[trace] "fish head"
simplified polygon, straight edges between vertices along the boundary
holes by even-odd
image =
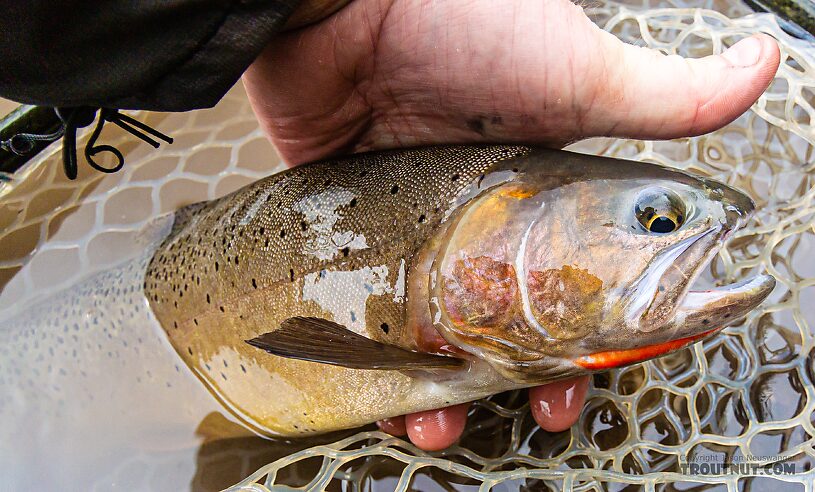
[[[430,277],[430,302],[435,328],[450,343],[487,361],[507,378],[528,384],[634,363],[672,352],[710,335],[744,316],[770,295],[776,280],[767,275],[713,289],[693,290],[693,283],[727,240],[752,214],[756,205],[744,193],[716,181],[651,164],[562,153],[534,155],[505,172],[503,180],[482,190],[460,208],[447,230]]]

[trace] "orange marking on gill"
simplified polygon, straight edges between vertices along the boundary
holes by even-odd
[[[589,370],[601,370],[613,368],[642,361],[656,357],[681,348],[703,338],[717,330],[713,329],[694,336],[686,337],[662,343],[634,349],[618,350],[595,353],[591,355],[583,356],[574,360],[575,364]]]
[[[496,326],[504,326],[501,321],[505,319],[517,297],[518,291],[514,266],[486,256],[456,260],[452,273],[443,277],[443,296],[446,310],[450,320],[467,331],[474,329],[478,331],[491,330]]]

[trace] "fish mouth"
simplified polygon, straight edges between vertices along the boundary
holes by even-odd
[[[674,334],[667,339],[639,347],[617,350],[603,351],[580,357],[573,360],[576,365],[588,370],[604,370],[649,360],[678,350],[716,334],[725,327],[739,320],[766,299],[775,287],[776,281],[773,276],[761,274],[740,282],[705,290],[687,292],[676,310],[675,318],[672,324],[675,329],[668,329]]]
[[[760,274],[748,279],[730,284],[702,290],[693,290],[692,285],[721,249],[729,236],[747,220],[748,216],[743,216],[731,226],[720,224],[707,229],[678,243],[664,253],[653,268],[638,281],[634,288],[638,301],[633,304],[627,323],[636,333],[635,338],[650,338],[650,344],[594,353],[574,359],[575,365],[592,370],[606,369],[643,361],[675,351],[715,334],[725,327],[740,320],[767,298],[777,284],[775,278],[766,274]]]

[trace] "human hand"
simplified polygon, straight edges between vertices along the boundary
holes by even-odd
[[[329,18],[277,37],[246,72],[243,79],[258,120],[284,159],[292,165],[340,154],[378,149],[436,144],[491,142],[535,143],[555,147],[586,137],[672,138],[706,133],[723,126],[747,110],[773,78],[779,62],[778,46],[764,34],[743,40],[722,55],[689,60],[625,44],[592,24],[579,7],[566,0],[521,0],[510,2],[483,0],[354,0]],[[380,424],[387,430],[399,434],[403,426],[414,444],[425,449],[440,449],[456,441],[465,427],[466,405],[409,415]],[[584,401],[588,378],[581,378],[530,389],[530,400],[535,420],[549,431],[563,430],[575,422]]]

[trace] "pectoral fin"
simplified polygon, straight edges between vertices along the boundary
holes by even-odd
[[[412,369],[453,369],[462,367],[465,362],[461,359],[411,351],[378,342],[355,333],[343,326],[325,319],[310,317],[293,317],[284,321],[278,330],[261,335],[245,342],[251,345],[278,356],[357,369],[380,369],[389,370]]]

